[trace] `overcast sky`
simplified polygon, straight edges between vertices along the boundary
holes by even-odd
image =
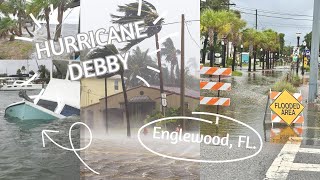
[[[258,29],[261,30],[270,28],[285,34],[286,45],[296,45],[297,43],[296,32],[301,32],[302,34],[301,42],[306,34],[312,31],[312,26],[313,6],[314,0],[230,0],[237,5],[232,8],[237,9],[246,13],[251,13],[247,14],[242,13],[242,18],[247,21],[249,27],[255,27],[255,15],[250,15],[255,13],[254,9],[258,9]],[[262,17],[264,16],[276,16],[280,18]],[[293,18],[293,19],[279,19],[281,18]],[[294,19],[303,19],[305,20],[292,20]]]
[[[16,74],[16,73],[19,68],[20,70],[22,66],[25,66],[26,70],[25,74],[32,70],[35,72],[37,72],[38,71],[38,65],[41,66],[39,65],[44,65],[49,69],[51,69],[51,61],[43,60],[38,60],[36,63],[36,60],[0,60],[0,74],[8,73],[8,75],[12,75]],[[37,62],[38,64],[37,66]]]

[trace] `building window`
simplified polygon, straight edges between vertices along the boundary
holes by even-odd
[[[114,82],[114,88],[115,90],[119,90],[119,82],[120,81],[116,80]]]

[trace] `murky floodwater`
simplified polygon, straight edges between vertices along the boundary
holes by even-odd
[[[42,142],[41,131],[45,129],[50,130],[54,130],[61,131],[57,134],[50,134],[51,138],[60,144],[69,147],[68,131],[70,126],[75,122],[79,121],[77,118],[61,120],[57,120],[49,122],[29,121],[25,122],[14,120],[4,118],[5,107],[14,102],[19,102],[18,92],[6,92],[0,91],[0,179],[10,180],[15,179],[27,180],[50,179],[54,180],[61,179],[79,179],[79,161],[73,153],[60,149],[46,139],[46,147],[42,148]],[[75,129],[72,134],[73,136],[75,147],[79,147],[79,130]],[[28,95],[34,95],[38,93],[37,91],[29,91]]]
[[[249,73],[243,70],[243,76],[239,77],[235,77],[225,78],[221,80],[224,82],[230,82],[232,85],[232,90],[229,92],[220,92],[220,97],[231,98],[231,107],[219,107],[219,114],[225,115],[236,119],[248,124],[258,131],[261,134],[263,134],[263,124],[264,114],[266,107],[268,93],[270,89],[275,82],[280,79],[286,74],[287,70],[282,70],[280,71],[267,71],[263,72]],[[213,134],[224,135],[231,132],[235,135],[243,134],[243,132],[247,130],[236,123],[232,123],[231,121],[219,121],[219,129],[214,126],[201,125],[201,132],[205,134]],[[217,107],[209,106],[203,106],[200,111],[216,113],[217,111]],[[203,118],[211,120],[215,121],[215,117],[203,116]],[[217,92],[211,92],[211,96],[217,96]],[[202,94],[206,95],[205,93]]]

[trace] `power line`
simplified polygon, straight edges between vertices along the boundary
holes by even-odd
[[[290,16],[294,16],[305,17],[309,17],[313,18],[313,16],[309,15],[298,14],[286,13],[274,11],[260,9],[254,8],[249,8],[238,6],[236,8],[245,10],[254,11],[257,9],[260,13],[261,12],[269,14],[285,15]]]
[[[259,14],[259,16],[273,18],[283,19],[290,20],[294,20],[309,21],[314,21],[311,19],[303,19],[291,18],[287,17],[273,16],[267,15]],[[255,13],[251,13],[240,11],[242,13],[252,15],[257,15]]]
[[[190,31],[188,26],[188,22],[185,23],[185,24],[187,28],[188,33],[191,38],[196,45],[201,49],[200,45],[199,45],[193,37]]]

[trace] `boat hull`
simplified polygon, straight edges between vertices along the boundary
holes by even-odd
[[[11,118],[17,118],[21,120],[53,120],[57,119],[62,118],[61,115],[56,114],[32,103],[23,101],[23,102],[16,103],[11,105],[6,108],[5,112],[5,116]]]
[[[39,84],[33,84],[33,85],[29,87],[27,86],[23,87],[21,86],[17,86],[9,85],[11,86],[5,85],[1,86],[3,87],[0,86],[0,91],[13,91],[28,90],[40,90],[44,88],[43,85]]]

